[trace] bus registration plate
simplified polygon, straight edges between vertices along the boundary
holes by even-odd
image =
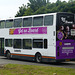
[[[70,59],[66,59],[66,61],[70,61]]]

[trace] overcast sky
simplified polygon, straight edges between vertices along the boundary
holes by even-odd
[[[28,0],[0,0],[0,19],[6,19],[4,18],[14,17],[19,9],[20,5],[21,7],[23,3],[24,4],[26,5],[28,2]],[[56,0],[50,0],[50,2],[56,2]],[[67,0],[60,0],[63,1],[69,1]]]

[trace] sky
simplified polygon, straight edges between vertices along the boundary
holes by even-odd
[[[17,15],[17,11],[18,11],[20,6],[22,6],[22,4],[28,5],[26,4],[30,1],[26,0],[0,0],[0,19],[6,19],[11,17],[11,18],[15,17],[16,13]],[[50,2],[56,2],[56,0],[50,0]],[[60,0],[63,1],[69,1],[67,0]]]

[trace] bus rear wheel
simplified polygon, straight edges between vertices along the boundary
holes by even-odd
[[[37,53],[35,56],[35,60],[38,64],[39,63],[42,61],[42,57],[40,53]]]
[[[7,58],[10,59],[11,57],[11,53],[9,52],[7,52]]]

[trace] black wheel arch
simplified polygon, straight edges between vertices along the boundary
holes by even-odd
[[[36,52],[35,56],[35,58],[37,54],[40,54],[42,56],[40,52]]]
[[[8,50],[6,52],[6,57],[8,52],[10,53],[10,51]]]
[[[40,52],[36,52],[35,57],[35,61],[38,62],[38,63],[42,62],[42,56]],[[39,62],[37,60],[37,56],[40,55],[41,57],[41,61]]]

